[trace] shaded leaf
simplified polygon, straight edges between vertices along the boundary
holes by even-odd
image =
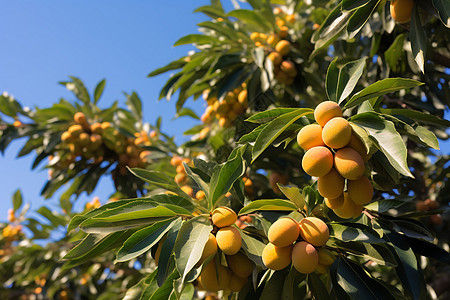
[[[239,215],[247,214],[251,213],[255,211],[268,211],[266,210],[273,211],[293,211],[297,210],[297,206],[292,202],[287,200],[279,199],[265,199],[263,200],[256,200],[251,202],[240,210]]]

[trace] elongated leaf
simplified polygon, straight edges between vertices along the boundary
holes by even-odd
[[[442,119],[434,115],[429,114],[409,109],[390,109],[380,108],[380,112],[384,114],[386,114],[404,116],[414,120],[420,123],[430,124],[440,126],[450,127],[450,121],[445,119]]]
[[[434,134],[434,133],[424,127],[420,126],[418,126],[414,128],[416,133],[420,140],[428,146],[434,149],[439,150],[439,142],[437,138]]]
[[[398,264],[396,268],[396,272],[400,279],[407,292],[411,294],[413,299],[417,300],[423,297],[422,293],[423,289],[421,289],[422,283],[421,285],[420,274],[418,268],[418,263],[415,254],[409,246],[405,239],[399,234],[394,232],[388,232],[387,237],[391,243],[392,249]]]
[[[432,3],[439,13],[440,18],[443,23],[446,27],[450,28],[450,5],[449,1],[443,0],[432,0]]]
[[[300,189],[296,187],[286,187],[281,185],[277,183],[278,186],[283,194],[296,205],[297,208],[302,209],[303,209],[305,204],[305,200]]]
[[[337,102],[338,97],[337,96],[337,89],[339,78],[339,74],[340,70],[337,66],[337,58],[338,60],[337,56],[330,64],[327,70],[325,85],[326,87],[326,92],[329,100],[332,101]]]
[[[186,276],[200,259],[205,245],[213,228],[210,219],[204,216],[198,216],[186,222],[182,225],[175,243],[174,250],[177,270],[181,275],[181,279],[183,282]]]
[[[13,210],[16,211],[22,206],[23,200],[22,194],[20,189],[18,189],[14,194],[12,199],[13,205]]]
[[[179,39],[174,45],[174,46],[178,46],[188,44],[198,44],[196,45],[211,44],[215,43],[218,41],[215,37],[199,34],[190,34]],[[153,77],[152,73],[148,76],[152,75]]]
[[[342,224],[334,223],[329,224],[330,233],[330,237],[338,239],[345,242],[351,241],[355,241],[367,243],[382,243],[386,241],[382,240],[377,233],[369,227],[361,224],[355,223],[346,223]]]
[[[337,279],[340,286],[349,294],[352,299],[375,299],[380,300],[391,299],[395,299],[386,288],[373,279],[358,265],[348,260],[339,258],[337,260],[338,267],[337,268]]]
[[[352,10],[368,4],[371,1],[369,0],[355,0],[357,1],[351,0],[343,0],[342,3],[342,9],[345,10]]]
[[[264,266],[262,259],[262,252],[265,246],[265,244],[241,230],[242,246],[247,255],[256,265],[260,266]]]
[[[232,17],[236,18],[240,20],[244,23],[261,29],[263,31],[268,31],[272,30],[270,24],[271,23],[266,20],[259,14],[256,11],[243,9],[235,9],[237,10],[233,10],[227,14],[228,17]]]
[[[426,53],[428,42],[424,28],[421,23],[418,9],[415,3],[413,9],[411,16],[410,29],[410,36],[412,52],[414,58],[418,66],[422,73],[424,73],[424,66],[426,57]]]
[[[157,282],[160,287],[166,280],[169,275],[176,269],[175,265],[175,261],[173,253],[174,246],[180,229],[182,224],[183,223],[181,219],[177,219],[174,226],[168,231],[167,236],[162,246],[158,263],[158,267]]]
[[[318,275],[314,273],[311,273],[307,275],[308,287],[310,288],[311,292],[317,300],[327,300],[331,298],[326,287]]]
[[[287,200],[279,199],[266,199],[262,200],[257,200],[253,201],[244,207],[240,210],[239,215],[247,214],[256,211],[293,211],[297,210],[297,206],[292,202]]]
[[[165,173],[157,171],[152,171],[136,168],[132,168],[134,169],[130,169],[130,172],[137,177],[151,184],[155,185],[184,196],[188,199],[191,199],[191,197],[182,191],[175,182],[174,179],[166,175]]]
[[[117,232],[106,235],[95,235],[91,234],[87,235],[83,241],[73,248],[62,258],[70,260],[64,264],[63,268],[68,269],[72,268],[76,266],[102,254],[118,246],[132,234],[128,230],[123,232]]]
[[[411,198],[403,199],[399,199],[395,198],[397,199],[384,199],[377,201],[371,203],[365,206],[365,208],[370,210],[377,211],[382,213],[394,208],[397,208],[411,201]]]
[[[128,204],[133,201],[127,200],[119,200],[117,201],[111,202],[104,205],[96,209],[92,210],[87,213],[83,215],[77,215],[73,217],[68,226],[68,231],[70,231],[74,229],[80,225],[83,221],[100,214],[106,211],[107,210],[113,209]]]
[[[106,80],[104,79],[97,84],[97,85],[94,92],[94,103],[97,104],[102,94],[106,84]]]
[[[375,10],[381,0],[370,0],[368,4],[364,6],[357,9],[349,20],[348,22],[347,29],[347,34],[349,39],[354,38],[359,32],[362,28],[367,22],[372,14]]]
[[[445,250],[434,244],[421,239],[413,238],[406,236],[405,237],[414,252],[420,255],[435,259],[450,265],[450,253]]]
[[[252,162],[254,162],[259,155],[287,128],[293,123],[300,118],[304,116],[312,115],[314,111],[308,108],[301,108],[296,110],[289,113],[284,114],[278,117],[269,123],[261,132],[258,137],[252,150]]]
[[[336,99],[337,97],[339,105],[348,97],[355,87],[363,72],[365,65],[366,57],[361,58],[361,59],[347,63],[340,69],[338,81],[337,86]]]
[[[259,300],[268,300],[281,299],[281,297],[285,280],[288,274],[288,270],[286,269],[282,269],[284,270],[275,271],[265,285]]]
[[[382,118],[374,113],[369,112],[365,113],[359,114],[351,118],[351,121],[362,127],[367,131],[378,147],[388,159],[391,165],[400,173],[406,176],[413,177],[407,165],[407,152],[406,147],[399,133],[397,132],[393,123]]]
[[[213,6],[202,6],[194,10],[194,12],[201,12],[205,14],[210,17],[215,19],[219,17],[224,17],[224,12],[223,10]]]
[[[373,244],[353,241],[345,242],[339,240],[331,239],[327,243],[327,245],[333,246],[345,251],[353,255],[361,257],[368,260],[372,260],[377,263],[384,266],[397,266],[396,260],[390,251],[385,244]]]
[[[179,69],[183,67],[186,63],[187,62],[183,59],[181,59],[172,62],[167,65],[156,70],[147,75],[148,77],[152,77],[166,72],[169,71]]]
[[[127,239],[117,253],[115,262],[122,262],[127,261],[140,255],[146,252],[158,242],[161,238],[171,227],[174,223],[173,222],[174,219],[168,219],[170,220],[159,222],[154,224],[137,231]]]
[[[386,94],[404,89],[408,89],[424,84],[415,80],[402,78],[387,78],[376,82],[365,88],[351,97],[351,99],[343,106],[346,108],[350,108],[358,105],[367,100],[381,96]]]
[[[232,159],[230,154],[229,159],[223,166],[216,168],[211,179],[210,188],[208,195],[210,196],[208,200],[209,200],[210,206],[213,207],[219,198],[230,190],[236,180],[238,180],[245,172],[245,164],[243,159],[241,155],[237,155]]]
[[[96,216],[83,221],[80,225],[81,229],[89,233],[100,233],[116,231],[137,227],[173,218],[177,215],[171,210],[162,206],[155,207],[151,204],[140,201],[136,201],[129,204],[110,210],[104,212]]]
[[[254,123],[258,123],[262,124],[272,120],[280,116],[293,111],[298,110],[295,108],[274,108],[276,109],[272,109],[257,113],[246,119],[246,121]]]

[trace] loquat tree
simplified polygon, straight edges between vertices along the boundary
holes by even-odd
[[[0,297],[7,299],[395,299],[444,299],[450,295],[449,215],[449,156],[439,152],[439,140],[447,140],[450,122],[445,117],[450,97],[449,2],[444,0],[272,1],[248,0],[235,10],[225,11],[219,0],[212,0],[210,5],[197,8],[211,19],[199,24],[200,32],[180,38],[174,46],[193,44],[197,50],[150,73],[149,78],[172,71],[159,97],[175,100],[178,116],[196,118],[200,123],[184,133],[192,136],[190,141],[177,146],[173,138],[162,132],[160,118],[152,125],[143,122],[142,102],[136,93],[126,95],[126,109],[115,103],[104,110],[97,106],[106,82],[101,80],[91,95],[78,77],[61,83],[74,93],[76,101],[63,100],[48,108],[24,109],[17,100],[6,94],[0,95],[0,151],[5,152],[9,144],[20,137],[26,141],[18,156],[35,155],[34,167],[43,166],[49,170],[49,179],[41,193],[47,198],[64,187],[58,214],[44,206],[35,211],[49,221],[43,224],[28,214],[19,189],[14,196],[7,223],[0,224]],[[115,186],[106,205],[95,198],[80,212],[71,208],[81,193],[92,194],[101,176],[110,176]],[[42,245],[38,240],[49,238],[62,227],[66,228],[65,236]],[[198,116],[186,105],[203,105],[205,114]]]

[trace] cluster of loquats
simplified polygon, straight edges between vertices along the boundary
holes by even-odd
[[[411,19],[412,12],[414,5],[414,0],[391,0],[390,5],[390,13],[393,19],[400,24],[409,23]]]
[[[273,62],[274,68],[274,75],[278,82],[288,85],[292,84],[294,80],[298,73],[295,64],[291,61],[286,58],[289,53],[291,49],[291,45],[289,41],[285,39],[282,39],[283,36],[287,36],[287,27],[286,30],[286,35],[280,35],[282,31],[278,33],[274,33],[267,36],[266,34],[260,33],[255,32],[251,34],[251,39],[254,40],[256,45],[259,46],[264,47],[268,54],[267,58]]]
[[[64,169],[78,158],[87,160],[97,164],[106,161],[118,161],[118,169],[120,174],[123,175],[127,174],[126,166],[133,168],[136,167],[144,167],[149,161],[148,159],[149,151],[143,150],[142,146],[150,146],[151,142],[149,137],[145,131],[135,134],[135,138],[128,138],[112,127],[111,123],[107,122],[95,122],[90,125],[84,113],[78,111],[74,116],[74,124],[69,127],[67,131],[63,132],[60,139],[63,143],[63,148],[69,150],[69,154],[64,161],[60,160],[55,164],[50,166],[54,169]],[[155,137],[157,133],[151,132],[150,137]]]
[[[232,226],[238,219],[236,213],[231,209],[227,207],[219,207],[212,211],[211,216],[212,222],[215,228],[210,234],[199,261],[197,267],[203,266],[200,275],[197,279],[197,286],[200,290],[204,290],[215,293],[221,290],[233,292],[239,292],[247,282],[249,277],[253,271],[253,262],[240,250],[242,242],[240,234],[238,229]],[[219,249],[225,255],[226,266],[221,263],[221,257],[219,253]]]
[[[177,184],[181,186],[181,189],[188,195],[193,198],[195,197],[198,201],[205,199],[206,196],[204,192],[200,190],[196,193],[194,193],[194,189],[190,186],[188,185],[189,179],[182,163],[191,164],[191,159],[187,158],[182,158],[178,156],[173,156],[175,157],[172,157],[170,162],[172,166],[176,167],[176,173],[174,180]]]
[[[238,116],[242,114],[247,110],[248,106],[248,97],[247,92],[246,85],[244,82],[241,86],[227,93],[227,94],[221,102],[214,96],[210,96],[208,89],[203,93],[203,97],[208,105],[205,111],[201,117],[201,121],[206,124],[210,123],[215,119],[217,119],[220,126],[224,128],[228,127],[235,121]],[[206,135],[209,129],[205,129],[205,131],[200,135]]]
[[[318,273],[325,273],[327,269],[334,261],[334,254],[324,247],[329,238],[329,230],[325,222],[318,218],[314,217],[305,217],[299,222],[289,217],[282,217],[273,223],[269,229],[268,234],[269,243],[265,247],[262,253],[262,259],[265,266],[272,270],[281,270],[292,264],[297,271],[304,274],[308,274],[315,271]]]
[[[338,216],[345,219],[358,217],[363,212],[363,206],[371,202],[373,194],[373,187],[368,177],[364,176],[365,168],[365,163],[370,158],[363,143],[353,130],[349,122],[343,118],[342,110],[336,102],[326,101],[318,105],[313,113],[317,124],[311,124],[302,128],[297,135],[297,141],[300,147],[306,151],[302,160],[302,167],[307,174],[314,177],[318,177],[318,191],[325,199],[325,204]]]

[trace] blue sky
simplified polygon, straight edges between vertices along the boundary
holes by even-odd
[[[62,97],[73,101],[73,95],[56,82],[67,80],[69,75],[80,77],[91,91],[101,79],[107,78],[106,90],[99,104],[106,107],[116,100],[123,104],[125,99],[121,92],[137,91],[144,103],[144,120],[153,124],[158,116],[162,116],[164,131],[179,137],[178,142],[182,141],[181,132],[196,123],[192,119],[186,118],[171,121],[175,113],[175,102],[158,101],[159,91],[170,75],[166,74],[153,78],[146,78],[149,72],[170,62],[186,54],[191,48],[189,46],[171,47],[183,35],[197,32],[196,24],[209,18],[199,13],[192,13],[195,8],[208,4],[208,0],[187,1],[183,0],[152,1],[136,0],[131,1],[105,0],[88,1],[84,0],[71,1],[51,0],[41,1],[29,0],[0,1],[0,10],[2,14],[0,21],[0,92],[6,91],[14,96],[25,106],[47,107]],[[15,142],[0,159],[0,221],[6,220],[7,209],[11,207],[11,196],[17,188],[21,188],[26,202],[32,202],[32,209],[36,209],[44,202],[39,195],[47,176],[45,170],[30,171],[33,156],[14,159],[23,142]],[[94,196],[99,196],[103,204],[114,190],[109,177],[101,181],[99,188],[90,196],[83,196],[77,203],[78,208]],[[202,111],[203,102],[188,102],[187,106],[193,108],[198,112]],[[53,209],[52,203],[57,202],[56,198],[45,202]],[[224,0],[224,4],[229,8],[231,1]]]
[[[173,47],[174,42],[184,35],[197,32],[196,24],[207,19],[206,15],[191,12],[199,6],[209,4],[207,0],[186,1],[182,0],[158,1],[131,1],[103,0],[89,1],[85,0],[71,1],[49,0],[43,1],[20,0],[0,2],[0,10],[2,14],[0,21],[0,92],[6,91],[14,96],[25,106],[47,107],[62,97],[68,100],[74,99],[71,93],[57,82],[69,79],[69,75],[81,78],[91,91],[101,79],[106,78],[107,82],[105,92],[98,105],[107,107],[116,100],[123,104],[125,100],[122,92],[136,91],[143,101],[145,121],[154,123],[158,116],[162,116],[164,131],[177,136],[181,136],[181,132],[196,122],[188,118],[171,121],[175,113],[174,102],[158,101],[159,91],[170,75],[166,74],[153,78],[147,78],[148,73],[186,54],[191,48],[187,46]],[[44,202],[39,195],[48,175],[45,170],[30,170],[33,156],[18,159],[14,159],[23,144],[20,140],[7,149],[5,156],[0,156],[0,221],[6,220],[7,209],[11,207],[11,196],[17,188],[21,188],[26,202],[32,202],[32,208],[36,209]],[[79,207],[94,196],[99,196],[103,204],[113,191],[112,183],[108,177],[101,181],[100,187],[91,196],[82,198],[78,203]],[[201,112],[203,103],[195,102],[196,111]],[[53,199],[46,202],[51,208],[57,200]],[[195,107],[191,101],[187,106]]]

